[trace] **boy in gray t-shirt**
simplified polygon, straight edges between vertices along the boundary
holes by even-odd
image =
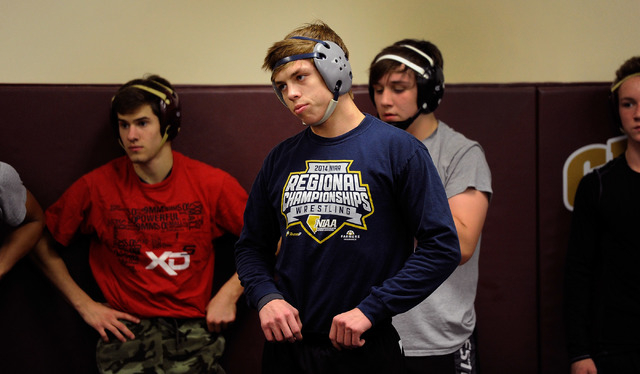
[[[374,59],[370,67],[369,93],[381,119],[412,134],[426,145],[443,183],[459,237],[462,257],[461,263],[449,278],[432,294],[420,304],[407,312],[393,317],[393,324],[400,334],[404,350],[407,373],[477,373],[475,357],[476,351],[474,334],[476,319],[474,304],[477,286],[480,238],[492,192],[490,171],[481,147],[477,142],[471,141],[442,122],[437,120],[433,112],[438,106],[444,94],[443,60],[440,52],[436,46],[429,42],[409,39],[405,39],[383,49]]]

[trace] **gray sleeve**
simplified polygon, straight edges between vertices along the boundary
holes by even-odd
[[[0,162],[0,220],[13,227],[17,226],[22,223],[26,215],[26,190],[16,170],[8,164]]]
[[[447,198],[450,198],[465,191],[469,188],[472,188],[487,193],[490,200],[492,195],[491,178],[491,173],[482,148],[477,142],[472,146],[458,153],[450,165],[451,171],[447,176],[447,180],[444,182]]]

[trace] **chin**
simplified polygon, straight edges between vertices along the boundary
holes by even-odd
[[[141,164],[146,162],[146,161],[142,156],[138,155],[128,155],[131,162],[135,164]]]

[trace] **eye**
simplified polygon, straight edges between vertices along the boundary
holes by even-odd
[[[125,122],[121,121],[119,123],[119,128],[122,129],[127,129],[129,126],[129,124]]]
[[[283,92],[287,87],[287,85],[285,84],[280,84],[276,86],[276,87],[279,92]]]
[[[620,107],[625,108],[631,108],[633,107],[634,103],[630,101],[621,101],[620,103]]]

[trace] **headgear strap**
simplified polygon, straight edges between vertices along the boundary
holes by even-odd
[[[636,76],[640,76],[640,72],[632,74],[631,74],[625,77],[617,83],[611,87],[611,92],[613,92],[617,90],[624,82],[631,78]]]

